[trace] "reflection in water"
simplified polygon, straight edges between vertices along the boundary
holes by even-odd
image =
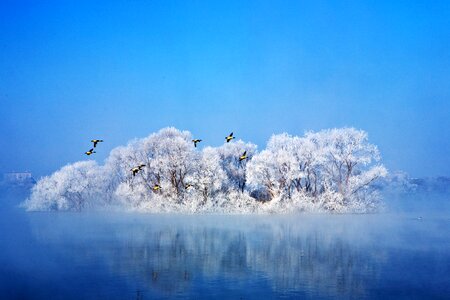
[[[267,216],[250,217],[240,216],[151,216],[146,215],[130,216],[85,216],[80,214],[44,215],[34,217],[32,227],[35,235],[40,242],[56,248],[73,258],[78,264],[89,265],[99,261],[106,265],[108,272],[137,286],[136,299],[142,299],[149,295],[171,297],[189,295],[200,286],[228,290],[227,294],[239,295],[247,289],[256,289],[264,287],[273,295],[302,295],[312,297],[364,297],[367,286],[380,277],[380,269],[386,262],[385,249],[373,246],[373,233],[361,227],[361,217],[359,223],[349,218],[334,216],[271,217]]]

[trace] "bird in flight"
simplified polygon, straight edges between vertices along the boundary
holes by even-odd
[[[134,176],[140,171],[139,167],[135,167],[129,170],[131,171],[133,176]]]
[[[186,190],[190,188],[191,186],[192,188],[192,184],[188,183],[185,185],[185,188]]]
[[[203,140],[199,139],[193,139],[192,142],[193,142],[195,147],[197,147],[197,143],[201,142]]]
[[[154,191],[157,191],[161,189],[161,186],[157,184],[155,184],[153,188]]]
[[[85,154],[89,156],[90,155],[94,153],[96,153],[92,147],[89,151],[85,152]]]
[[[103,140],[95,139],[91,140],[92,144],[93,142],[93,147],[95,148],[99,142],[103,142]]]
[[[234,136],[233,138],[233,132],[232,132],[226,137],[225,138],[227,143],[231,141],[231,140],[235,138]]]
[[[240,161],[244,160],[248,158],[247,156],[247,152],[245,150],[244,153],[239,157],[239,161]]]
[[[141,164],[138,166],[134,167],[131,169],[130,170],[132,173],[134,177],[138,172],[142,170],[144,166],[146,166],[145,164]]]

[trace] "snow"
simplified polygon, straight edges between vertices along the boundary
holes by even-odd
[[[126,145],[113,149],[103,166],[91,160],[73,163],[38,181],[30,196],[23,204],[28,211],[64,211],[68,210],[79,211],[90,209],[114,209],[143,212],[218,213],[287,213],[303,211],[344,213],[349,212],[373,212],[380,207],[381,199],[373,183],[387,175],[387,170],[379,163],[380,155],[376,146],[369,143],[367,133],[353,128],[330,129],[317,132],[308,132],[302,137],[285,134],[272,135],[265,150],[258,152],[256,145],[239,140],[215,148],[206,146],[202,151],[193,146],[191,133],[168,127],[141,139],[133,140]],[[133,177],[130,169],[141,164],[147,165]],[[239,157],[247,150],[247,159],[240,161]],[[155,184],[162,186],[160,190],[152,190]]]

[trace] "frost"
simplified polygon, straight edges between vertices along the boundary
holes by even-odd
[[[256,145],[239,140],[230,142],[216,148],[206,147],[200,151],[193,146],[191,133],[173,128],[165,128],[145,138],[131,141],[128,146],[114,148],[102,166],[93,161],[82,161],[65,166],[50,176],[42,178],[33,189],[31,195],[23,204],[27,210],[63,210],[110,209],[158,213],[163,212],[198,213],[288,213],[303,211],[312,212],[356,212],[361,213],[375,211],[380,207],[380,198],[373,184],[378,179],[387,175],[387,170],[379,163],[380,155],[376,146],[369,143],[367,133],[353,128],[334,129],[306,133],[304,137],[292,136],[285,133],[272,136],[264,150],[258,153]],[[147,165],[133,177],[130,169],[141,164]],[[246,151],[247,159],[238,159]],[[154,185],[159,185],[161,190],[153,190]]]

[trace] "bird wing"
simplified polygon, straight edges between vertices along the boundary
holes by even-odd
[[[234,136],[233,135],[233,132],[231,132],[229,136],[230,137]]]
[[[248,152],[244,151],[243,156],[246,156],[246,153]]]

